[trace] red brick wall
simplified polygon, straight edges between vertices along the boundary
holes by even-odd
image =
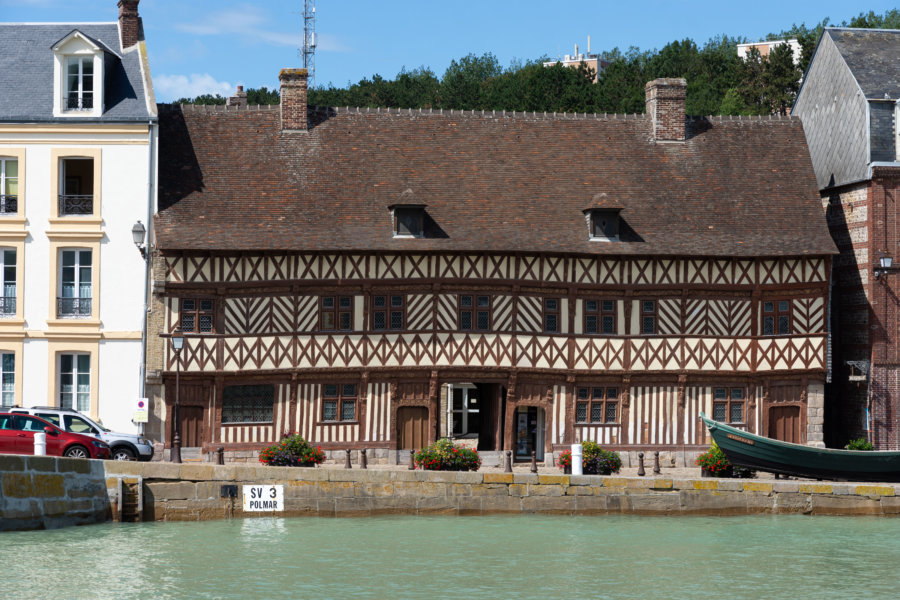
[[[651,117],[654,133],[653,137],[658,140],[669,141],[685,141],[685,114],[686,80],[679,78],[663,78],[648,82],[645,87],[646,99],[646,112]]]
[[[139,42],[140,27],[138,11],[139,0],[119,0],[118,4],[119,12],[119,20],[122,50],[131,46]]]
[[[279,76],[281,84],[281,130],[307,130],[307,82],[308,74],[306,69],[281,69]]]

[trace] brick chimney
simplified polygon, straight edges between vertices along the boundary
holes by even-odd
[[[117,5],[119,9],[119,19],[120,38],[122,50],[130,47],[136,44],[139,40],[141,26],[138,11],[138,5],[140,0],[119,0]]]
[[[226,101],[226,105],[228,106],[247,107],[247,94],[244,90],[242,85],[238,85],[235,95],[229,97]]]
[[[307,69],[282,69],[279,74],[280,86],[281,130],[307,130],[307,82],[308,74]]]
[[[646,112],[651,118],[653,130],[653,138],[658,141],[684,141],[686,137],[685,128],[685,114],[686,80],[682,78],[661,78],[648,82],[645,87],[646,95]]]

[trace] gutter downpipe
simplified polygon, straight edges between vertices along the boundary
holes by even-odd
[[[141,332],[141,357],[139,371],[139,382],[140,398],[146,398],[146,366],[147,344],[147,321],[149,314],[149,303],[148,299],[151,258],[150,250],[153,233],[152,219],[155,181],[154,170],[154,156],[155,150],[154,137],[155,125],[152,119],[148,121],[148,188],[146,220],[147,224],[147,237],[145,243],[145,273],[143,291],[143,306]],[[139,423],[139,433],[143,437],[145,424]]]

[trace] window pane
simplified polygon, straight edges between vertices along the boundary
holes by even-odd
[[[403,329],[403,313],[399,311],[391,311],[391,329],[394,330]]]
[[[464,311],[460,313],[460,329],[465,330],[472,330],[472,313],[469,311]]]
[[[89,372],[90,368],[90,356],[87,354],[80,354],[77,359],[78,371],[84,373]]]
[[[374,306],[377,307],[385,307],[386,305],[386,297],[384,296],[375,296],[374,299]]]
[[[731,391],[731,399],[734,400],[742,400],[743,398],[743,392],[742,388],[732,388]]]
[[[378,311],[374,313],[373,322],[373,328],[377,330],[384,330],[386,327],[386,315],[384,311]]]
[[[196,310],[196,304],[194,299],[182,299],[181,304],[182,310]]]
[[[615,319],[611,316],[603,316],[602,322],[603,326],[602,333],[607,334],[615,334]]]
[[[546,314],[545,317],[545,331],[550,332],[558,332],[558,319],[557,315],[553,314]]]
[[[2,364],[3,378],[4,382],[7,381],[7,377],[12,377],[14,372],[15,366],[15,355],[11,353],[6,353],[2,355]]]
[[[394,307],[402,307],[403,305],[403,297],[401,296],[391,296],[391,306]]]
[[[337,397],[338,393],[338,386],[335,384],[325,384],[323,387],[323,395],[326,397]]]
[[[730,422],[737,423],[744,423],[743,414],[743,404],[735,402],[731,404],[730,411],[731,413],[730,418]]]
[[[577,397],[580,399],[587,399],[588,397],[588,389],[586,388],[578,388],[577,393]]]
[[[208,315],[200,315],[200,332],[207,333],[212,332],[213,329],[212,324],[212,316]]]
[[[778,334],[790,334],[790,320],[788,316],[778,316]]]
[[[343,330],[348,330],[352,329],[351,314],[346,312],[340,314],[340,328]]]
[[[655,317],[644,317],[642,320],[642,334],[653,334],[655,331]]]
[[[612,400],[618,399],[617,398],[617,388],[607,388],[606,391],[606,396],[607,400],[613,399]]]
[[[473,301],[472,296],[460,296],[460,306],[463,307],[470,307],[473,305]]]
[[[453,395],[452,404],[453,410],[460,411],[464,409],[463,402],[463,389],[459,388],[453,388]]]
[[[591,397],[594,399],[602,400],[604,397],[604,389],[600,387],[594,387],[591,391]]]
[[[589,300],[585,302],[585,310],[588,312],[596,312],[598,309],[598,301]]]
[[[342,387],[342,396],[346,397],[349,396],[354,397],[356,394],[356,384],[344,384]]]
[[[589,334],[593,334],[598,333],[598,321],[596,315],[586,315],[585,320],[585,333]]]
[[[334,322],[334,312],[323,312],[321,315],[321,328],[324,330],[333,330],[335,325]]]
[[[477,299],[477,306],[480,307],[489,307],[490,305],[490,297],[488,296],[478,296]]]
[[[69,354],[63,354],[60,358],[60,364],[61,372],[66,373],[71,373],[73,369],[73,355]]]
[[[717,400],[724,400],[728,397],[726,388],[714,388],[714,398]]]
[[[726,413],[727,403],[721,402],[715,402],[713,409],[713,419],[720,422],[726,422]]]
[[[605,422],[609,423],[613,423],[617,422],[617,402],[606,402],[606,411]]]
[[[614,301],[610,300],[604,300],[602,303],[602,307],[603,311],[613,311],[614,309]]]
[[[556,299],[546,299],[545,302],[545,308],[548,310],[558,310],[558,300]]]
[[[774,335],[774,317],[769,316],[764,318],[763,323],[763,335]]]
[[[335,300],[334,297],[323,297],[322,300],[322,307],[325,308],[333,308]]]
[[[477,318],[477,328],[480,330],[488,330],[490,326],[489,312],[485,311],[478,311]]]
[[[764,312],[773,312],[774,310],[774,303],[770,301],[766,301],[768,302],[764,302],[763,307]]]
[[[213,301],[208,299],[204,300],[200,300],[200,309],[204,311],[212,311],[213,309]]]
[[[181,327],[182,331],[187,332],[195,332],[195,315],[183,313],[181,317]]]
[[[340,297],[339,302],[339,307],[342,308],[352,308],[352,297],[346,296],[342,297]]]
[[[598,423],[602,422],[603,416],[603,404],[598,402],[591,405],[591,422]]]
[[[355,420],[355,401],[342,401],[342,407],[341,420],[346,421],[351,421]]]
[[[778,308],[779,312],[784,312],[789,310],[789,302],[785,300],[783,300],[778,302]]]
[[[584,402],[580,402],[576,404],[576,422],[583,423],[587,422],[587,411],[588,403]]]
[[[654,312],[655,306],[655,301],[643,301],[642,304],[642,311],[645,312]]]
[[[323,420],[328,421],[333,421],[337,420],[337,400],[326,400],[323,404]]]

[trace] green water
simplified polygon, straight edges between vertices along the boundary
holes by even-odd
[[[781,516],[651,518],[626,516],[577,517],[529,516],[492,516],[488,517],[417,517],[254,519],[191,523],[110,524],[50,531],[0,533],[0,598],[153,598],[461,598],[842,598],[897,597],[900,592],[900,519]]]

